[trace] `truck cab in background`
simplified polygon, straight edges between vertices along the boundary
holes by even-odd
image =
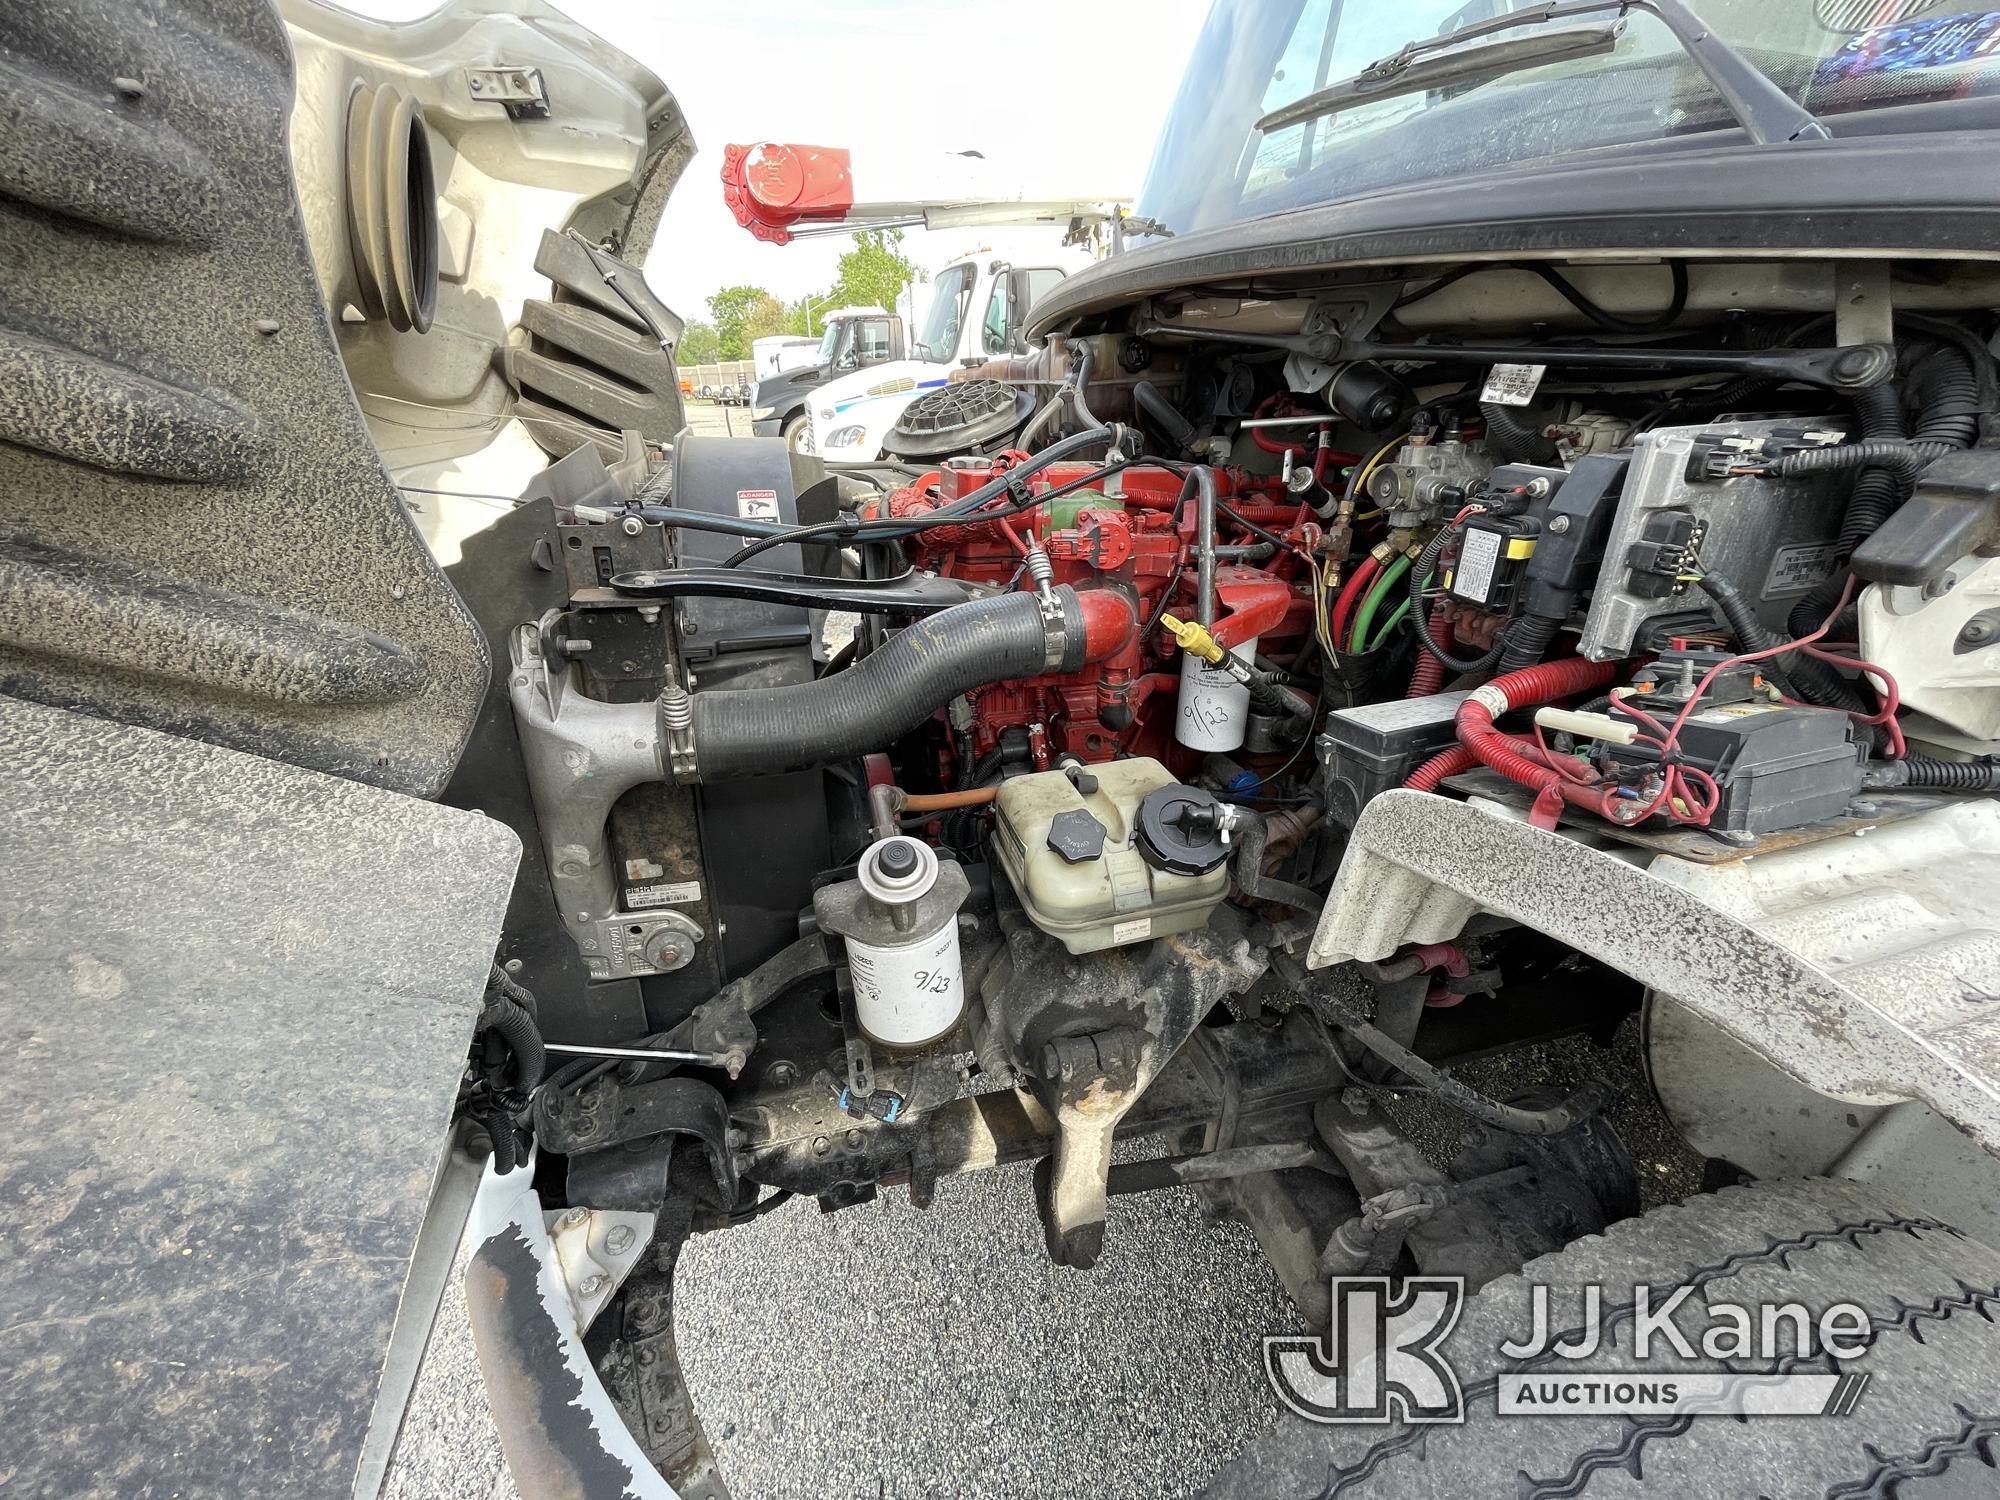
[[[753,372],[753,382],[774,377],[789,370],[817,362],[819,338],[806,336],[775,335],[753,340],[751,344],[751,360]]]
[[[810,396],[830,381],[905,358],[904,320],[876,305],[841,307],[826,315],[825,330],[815,353],[795,367],[767,375],[761,370],[751,398],[753,432],[759,436],[783,436],[794,449],[800,449],[810,433]]]
[[[1028,353],[1024,332],[1030,307],[1072,272],[1086,268],[1094,259],[1086,249],[1063,250],[1031,264],[1014,264],[984,249],[946,264],[931,277],[928,307],[911,341],[909,356],[830,380],[812,396],[810,425],[798,442],[830,464],[871,462],[882,456],[883,442],[904,410],[924,392],[945,385],[954,369],[979,365],[1002,355]]]

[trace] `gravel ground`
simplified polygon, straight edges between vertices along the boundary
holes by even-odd
[[[698,434],[748,437],[752,435],[749,409],[744,407],[727,407],[697,399],[690,399],[685,402],[685,415],[689,428]]]
[[[827,1216],[799,1201],[747,1226],[694,1240],[683,1257],[675,1327],[695,1403],[738,1500],[822,1497],[1008,1496],[1086,1491],[1107,1500],[1162,1500],[1194,1492],[1277,1410],[1260,1371],[1260,1335],[1297,1329],[1299,1319],[1246,1228],[1204,1223],[1190,1194],[1175,1190],[1113,1200],[1104,1259],[1089,1273],[1054,1267],[1046,1257],[1025,1167],[941,1181],[933,1208],[917,1212],[899,1188],[862,1207]],[[444,1304],[386,1490],[389,1500],[515,1500],[483,1397],[457,1281]],[[1544,1081],[1570,1086],[1603,1072],[1621,1086],[1613,1118],[1638,1163],[1647,1207],[1696,1192],[1700,1163],[1687,1154],[1649,1098],[1630,1024],[1609,1052],[1577,1038],[1469,1065],[1462,1078],[1502,1097]],[[1459,1116],[1407,1101],[1394,1111],[1433,1160],[1446,1160],[1459,1133]],[[688,417],[697,431],[748,433],[748,413],[692,401]]]

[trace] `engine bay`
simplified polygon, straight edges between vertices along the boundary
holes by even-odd
[[[668,1177],[701,1204],[688,1228],[718,1228],[801,1194],[832,1211],[902,1185],[921,1205],[952,1172],[1036,1158],[1036,1205],[1053,1259],[1086,1268],[1102,1253],[1107,1197],[1182,1182],[1253,1228],[1309,1321],[1326,1316],[1326,1276],[1420,1259],[1483,1281],[1635,1210],[1633,1167],[1590,1085],[1565,1098],[1488,1099],[1451,1078],[1450,1060],[1580,1029],[1602,1036],[1641,1004],[1641,984],[1495,914],[1381,961],[1310,970],[1305,959],[1348,841],[1376,798],[1411,791],[1462,799],[1596,847],[1720,866],[1873,829],[1995,786],[1996,459],[1991,273],[1982,266],[1669,264],[1570,266],[1463,263],[1307,290],[1205,287],[1089,315],[916,401],[896,428],[889,461],[831,472],[775,443],[681,435],[665,465],[581,447],[537,478],[528,503],[469,544],[453,577],[507,663],[487,715],[509,732],[513,793],[497,795],[492,761],[460,774],[531,846],[503,954],[505,983],[533,993],[553,1054],[531,1098],[498,1049],[473,1099],[508,1161],[526,1121],[565,1202],[654,1212]],[[1483,1143],[1443,1175],[1391,1126],[1380,1100],[1397,1089],[1436,1094],[1470,1118]],[[1527,1173],[1541,1190],[1500,1212],[1480,1196]],[[1160,1138],[1164,1158],[1114,1163],[1114,1139]]]

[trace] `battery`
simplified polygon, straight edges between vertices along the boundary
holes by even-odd
[[[1863,757],[1847,713],[1836,709],[1780,704],[1752,697],[1738,701],[1698,705],[1683,725],[1675,746],[1680,760],[1709,774],[1721,791],[1721,804],[1708,826],[1722,832],[1757,836],[1841,816],[1862,785]],[[1656,763],[1658,755],[1643,744],[1605,746],[1615,764]]]
[[[1329,712],[1317,742],[1328,818],[1350,828],[1366,802],[1381,792],[1400,785],[1423,761],[1456,742],[1455,720],[1459,707],[1470,694],[1462,691],[1384,702]]]

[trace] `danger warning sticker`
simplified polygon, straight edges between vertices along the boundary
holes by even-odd
[[[737,510],[739,517],[747,519],[766,519],[775,521],[781,519],[776,491],[768,489],[742,490],[736,493]]]

